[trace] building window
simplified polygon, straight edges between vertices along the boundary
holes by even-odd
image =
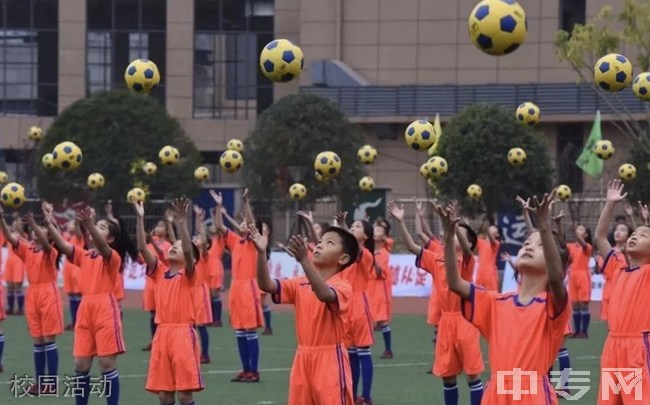
[[[4,114],[15,114],[53,116],[57,115],[58,93],[58,0],[0,0],[0,111]]]
[[[583,137],[584,128],[582,124],[558,124],[557,131],[557,140],[556,138],[557,152],[556,159],[559,184],[565,184],[569,186],[575,194],[583,191],[583,172],[575,163],[579,156],[582,150],[584,142]]]
[[[151,94],[164,103],[165,93],[166,41],[166,0],[87,0],[87,93],[119,88],[125,88],[123,74],[130,61],[139,58],[149,59],[155,62],[161,74],[161,83]]]
[[[586,0],[560,0],[560,28],[565,31],[572,32],[574,24],[585,24],[586,18]]]
[[[195,0],[194,98],[194,117],[250,119],[273,103],[273,85],[260,74],[258,66],[259,53],[264,45],[273,39],[273,0]]]

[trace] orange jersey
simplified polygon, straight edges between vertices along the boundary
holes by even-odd
[[[496,268],[497,258],[499,251],[501,245],[499,241],[492,242],[488,239],[479,238],[477,242],[477,248],[479,259],[479,269],[483,268],[487,269]]]
[[[198,259],[195,265],[195,272],[194,277],[196,280],[196,284],[197,286],[204,283],[207,283],[208,279],[209,279],[210,263],[208,254],[204,254],[202,253]]]
[[[394,245],[394,241],[392,238],[388,237],[386,237],[385,243],[385,247],[388,252],[392,252]]]
[[[296,309],[295,314],[296,319],[295,326],[298,345],[311,347],[337,345],[343,342],[346,332],[347,313],[352,294],[352,288],[348,280],[339,273],[325,281],[336,295],[337,299],[336,303],[324,303],[318,299],[306,277],[280,280],[276,280],[277,286],[276,294],[273,295],[273,301],[278,304],[294,304]]]
[[[446,278],[444,259],[443,255],[435,253],[426,249],[422,249],[416,259],[416,266],[430,273],[433,277],[433,281],[439,302],[440,308],[442,312],[461,312],[461,301],[459,296],[450,290]],[[472,279],[475,260],[472,255],[468,260],[460,256],[457,260],[457,264],[462,278],[469,282]]]
[[[19,256],[14,253],[12,248],[10,247],[8,251],[7,257],[5,263],[4,275],[4,279],[6,282],[19,283],[23,283],[24,281],[25,266],[23,261],[21,260]]]
[[[381,274],[378,278],[375,271],[371,272],[371,278],[377,278],[384,279],[388,282],[392,283],[392,274],[389,263],[390,259],[390,254],[388,250],[384,248],[379,248],[375,253],[374,257],[374,261],[381,270]]]
[[[431,238],[425,247],[425,249],[429,250],[435,253],[441,254],[445,253],[443,251],[444,247],[443,243],[439,240],[435,238]]]
[[[231,253],[232,261],[232,280],[249,280],[257,278],[257,269],[256,265],[257,261],[257,250],[253,242],[246,238],[241,238],[230,230],[226,232],[225,241],[225,245]]]
[[[589,272],[589,261],[591,257],[593,248],[589,243],[584,247],[577,242],[569,243],[568,242],[567,247],[569,251],[571,261],[570,264],[570,272],[576,272],[580,271],[585,272]]]
[[[222,259],[223,255],[226,245],[225,241],[225,237],[221,236],[216,236],[212,238],[212,243],[210,248],[208,252],[209,254],[209,276],[219,276],[223,274],[223,263]]]
[[[375,253],[375,265],[381,269],[381,275],[377,276],[375,271],[371,272],[372,277],[369,283],[368,292],[370,297],[371,311],[374,321],[387,321],[391,319],[392,287],[392,274],[389,263],[390,257],[390,253],[384,248],[379,248]]]
[[[367,291],[368,281],[374,271],[374,254],[366,248],[363,248],[360,255],[355,262],[342,272],[342,276],[349,281],[352,286],[353,292],[355,293]]]
[[[89,250],[77,247],[73,247],[72,258],[72,263],[80,267],[79,276],[79,287],[82,295],[108,294],[114,291],[117,280],[121,275],[119,271],[121,267],[121,259],[119,255],[115,250],[111,249],[111,257],[107,259],[103,258],[99,252],[93,249]]]
[[[155,324],[193,324],[195,320],[195,314],[192,296],[192,290],[197,284],[197,277],[187,278],[185,269],[179,271],[175,273],[171,273],[169,267],[160,261],[157,261],[156,268],[147,270],[149,276],[154,283],[156,291],[155,298],[155,307],[156,311],[155,320]]]
[[[31,285],[52,283],[57,281],[57,270],[56,263],[58,252],[53,246],[48,254],[42,248],[31,245],[19,239],[17,244],[13,249],[16,255],[22,260],[25,265],[28,283]]]

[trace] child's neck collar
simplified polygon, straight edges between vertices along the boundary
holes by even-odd
[[[630,262],[629,268],[637,268],[645,265],[650,264],[650,257],[646,257],[636,258],[633,257],[628,255]]]
[[[521,275],[521,284],[518,295],[524,300],[529,299],[546,290],[548,286],[548,278],[546,274],[540,274],[529,273]]]

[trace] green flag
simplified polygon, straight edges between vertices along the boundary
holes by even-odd
[[[602,139],[600,111],[597,111],[595,119],[589,136],[582,152],[576,161],[576,165],[582,169],[586,173],[594,177],[597,177],[601,175],[603,170],[603,160],[599,159],[594,151],[595,144]]]

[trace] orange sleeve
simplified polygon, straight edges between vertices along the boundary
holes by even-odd
[[[377,266],[381,269],[381,275],[377,277],[375,271],[372,272],[373,278],[386,279],[386,273],[389,269],[389,263],[390,255],[387,250],[383,250],[375,253],[375,262]]]
[[[341,279],[334,282],[328,284],[331,290],[335,293],[336,297],[336,302],[331,303],[327,303],[328,309],[333,312],[347,312],[352,295],[352,288],[349,282],[345,280]]]
[[[464,280],[469,281],[473,279],[474,270],[475,264],[475,258],[472,254],[469,259],[461,258],[460,271],[461,276]]]
[[[200,278],[197,272],[196,265],[193,273],[192,277],[188,277],[187,274],[187,270],[185,270],[183,279],[184,279],[190,288],[196,287],[196,286],[200,284],[199,280]]]
[[[431,274],[433,276],[435,276],[435,273],[438,266],[438,263],[441,258],[441,256],[428,249],[421,248],[420,253],[416,257],[415,265]]]
[[[362,252],[362,256],[360,262],[361,267],[366,270],[364,273],[364,277],[367,279],[371,278],[371,274],[375,273],[373,264],[375,259],[373,253],[366,248],[364,248]]]
[[[461,300],[461,309],[464,317],[478,329],[485,338],[491,335],[491,329],[493,309],[496,302],[497,294],[496,292],[483,289],[483,288],[472,283],[470,286],[470,294],[468,298]]]
[[[615,282],[617,278],[617,274],[623,269],[627,268],[627,263],[624,256],[619,252],[612,249],[607,255],[604,260],[603,267],[603,273],[608,274],[611,281]]]
[[[150,268],[147,266],[146,272],[148,277],[150,277],[154,282],[161,278],[168,269],[164,262],[160,261],[161,260],[156,260],[156,264],[154,268]]]
[[[566,333],[566,326],[569,320],[570,312],[568,291],[567,291],[563,300],[559,307],[556,307],[550,291],[547,294],[547,311],[550,322],[551,334],[556,337],[563,337]]]
[[[231,251],[231,253],[234,248],[235,244],[239,242],[239,238],[235,233],[230,230],[229,229],[226,233],[224,240],[225,244],[225,246]]]
[[[307,282],[304,278],[299,279],[296,278],[292,279],[282,279],[284,280],[275,279],[276,285],[277,285],[275,294],[272,294],[272,299],[274,303],[279,304],[295,304],[296,295],[296,291],[299,280],[304,280]]]
[[[394,246],[394,241],[392,238],[388,237],[387,236],[385,243],[385,248],[391,253]]]
[[[121,262],[121,258],[116,250],[112,249],[111,250],[111,257],[107,259],[103,259],[108,262],[109,266],[109,270],[112,272],[119,272],[120,268],[122,264]]]
[[[56,268],[57,268],[57,260],[59,253],[57,249],[53,246],[51,246],[51,249],[49,253],[45,253],[45,255],[48,261],[50,261],[52,265]]]
[[[73,249],[71,259],[72,264],[77,265],[75,266],[81,267],[81,263],[83,259],[84,255],[86,251],[85,249],[81,247],[77,247],[73,245]]]
[[[25,262],[26,258],[29,253],[29,249],[26,243],[18,238],[17,244],[16,245],[12,247],[15,254],[24,262]]]

